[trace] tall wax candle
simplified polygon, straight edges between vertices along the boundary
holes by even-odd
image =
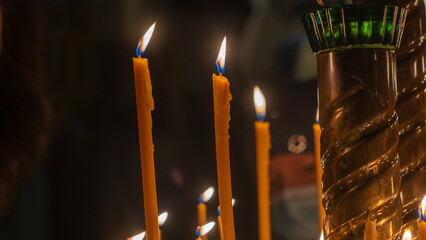
[[[323,170],[321,164],[321,152],[320,154],[321,149],[320,142],[321,130],[319,124],[319,117],[318,108],[317,110],[315,123],[313,125],[314,147],[315,151],[315,158],[316,172],[317,182],[318,204],[319,221],[320,225],[320,230],[324,229],[323,228],[324,214],[324,209],[322,203],[322,187],[321,180],[323,172]]]
[[[209,201],[213,194],[214,190],[214,188],[213,187],[209,187],[208,189],[199,196],[197,208],[198,218],[198,225],[201,226],[205,225],[207,220],[207,208],[206,204],[208,200]],[[205,236],[201,239],[206,240],[207,240],[207,236]]]
[[[220,206],[218,206],[217,209],[217,219],[218,225],[219,235],[221,240],[224,239],[223,234],[222,224],[221,215]],[[233,207],[235,203],[235,199],[232,199],[232,205]]]
[[[259,239],[262,240],[271,240],[270,210],[270,188],[269,167],[270,159],[269,152],[271,145],[269,126],[269,122],[265,122],[266,106],[265,98],[260,90],[256,85],[253,92],[257,119],[255,123],[256,153],[257,186],[258,210],[258,217]]]
[[[420,239],[421,240],[426,240],[426,194],[423,198],[418,210],[419,216],[418,228]]]
[[[152,137],[152,123],[151,112],[154,108],[154,103],[152,95],[152,89],[150,76],[148,66],[148,62],[146,58],[142,58],[155,26],[155,22],[149,29],[140,41],[137,48],[137,53],[138,57],[133,58],[133,62],[135,81],[136,98],[139,133],[139,137],[141,164],[144,203],[145,221],[147,239],[154,240],[158,240],[158,226],[157,215],[158,217],[156,186],[155,176],[154,155],[153,157],[154,147]]]
[[[217,166],[218,184],[219,206],[220,204],[223,234],[224,240],[234,240],[235,238],[234,222],[232,204],[232,197],[231,176],[229,150],[229,133],[228,133],[230,117],[230,104],[229,102],[232,98],[229,88],[229,83],[227,78],[222,75],[224,71],[225,65],[226,37],[225,37],[222,43],[218,58],[216,62],[219,74],[220,75],[212,74],[213,87],[214,107],[215,137]]]

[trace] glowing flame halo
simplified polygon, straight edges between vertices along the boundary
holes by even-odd
[[[324,235],[323,231],[321,231],[320,240],[324,240]]]
[[[159,228],[163,228],[162,227],[167,219],[168,217],[168,212],[164,212],[158,216],[158,222]]]
[[[225,70],[225,65],[226,47],[226,36],[225,36],[222,42],[221,46],[216,62],[217,69],[219,74],[223,74]]]
[[[410,230],[406,230],[403,235],[402,240],[411,240],[412,239],[412,235]]]
[[[136,48],[136,54],[138,57],[142,57],[144,54],[146,50],[146,48],[150,40],[154,30],[156,23],[155,21],[151,26],[146,32],[144,36],[140,39]]]
[[[198,202],[204,204],[208,202],[212,196],[214,192],[214,188],[212,187],[210,187],[200,195],[199,198]]]
[[[215,226],[215,222],[210,222],[202,226],[198,226],[196,230],[196,236],[199,237],[203,237]]]
[[[256,87],[255,85],[253,92],[253,96],[255,107],[257,119],[263,121],[265,120],[266,110],[266,103],[265,98],[262,92],[257,85]]]
[[[130,238],[127,239],[129,240],[143,240],[145,237],[146,233],[145,231],[141,233]]]
[[[420,205],[419,206],[418,211],[419,219],[422,221],[426,221],[426,195],[425,195],[422,200]]]

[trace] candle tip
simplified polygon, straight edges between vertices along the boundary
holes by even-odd
[[[403,235],[402,240],[411,240],[412,236],[411,231],[410,230],[406,230]]]
[[[168,217],[168,212],[164,212],[158,216],[158,222],[159,228],[163,228],[162,227],[167,219]]]
[[[202,226],[198,226],[196,232],[196,236],[199,237],[203,237],[215,226],[215,222],[210,222]]]
[[[214,192],[214,188],[213,187],[209,187],[208,189],[199,196],[199,203],[204,203],[204,204],[208,202],[206,201],[209,201],[212,196]]]
[[[323,231],[321,231],[320,240],[324,240],[324,235]]]
[[[217,69],[219,74],[223,74],[225,69],[225,64],[226,46],[226,36],[225,36],[222,42],[221,46],[216,62]]]
[[[145,231],[141,233],[130,238],[128,239],[133,240],[143,240],[145,237],[146,233]]]
[[[418,211],[419,219],[422,221],[426,221],[426,196],[425,194],[422,200],[420,205],[419,206]]]
[[[139,40],[136,50],[136,54],[138,57],[142,57],[144,54],[146,50],[148,44],[150,40],[154,30],[156,23],[155,21],[151,26],[146,32],[143,37]]]
[[[253,96],[255,107],[257,119],[260,121],[264,121],[265,120],[266,110],[266,103],[265,98],[262,92],[257,85],[256,87],[255,85],[253,92]]]

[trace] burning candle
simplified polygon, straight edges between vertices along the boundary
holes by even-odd
[[[323,231],[321,231],[320,240],[324,240],[324,235]]]
[[[204,237],[205,237],[208,232],[214,227],[215,223],[214,222],[210,222],[202,226],[198,226],[196,230],[196,236],[197,236],[196,240],[200,240]]]
[[[152,89],[150,76],[148,66],[148,60],[142,57],[146,49],[148,43],[152,35],[155,26],[155,22],[140,40],[136,50],[137,57],[133,59],[135,83],[137,110],[139,133],[139,138],[142,176],[143,190],[144,206],[146,230],[147,238],[151,240],[158,240],[158,224],[157,217],[158,213],[155,175],[154,158],[153,154],[154,148],[152,137],[152,123],[151,112],[154,108],[154,101],[152,95]]]
[[[223,239],[223,235],[222,224],[221,215],[220,206],[218,206],[217,209],[217,220],[218,224],[219,234],[221,240]],[[232,206],[236,205],[235,204],[235,199],[232,199]]]
[[[367,218],[365,226],[364,236],[364,240],[376,240],[377,236],[376,223],[377,220],[372,221],[370,218],[369,211],[367,213]]]
[[[230,104],[229,102],[232,98],[229,88],[229,83],[227,78],[222,75],[224,71],[225,67],[226,37],[223,40],[216,63],[219,75],[212,74],[213,87],[214,109],[215,136],[217,167],[219,204],[222,212],[223,236],[225,240],[235,240],[234,220],[233,216],[232,201],[231,172],[230,168],[229,147],[229,133],[228,133],[230,117]]]
[[[315,157],[316,173],[317,181],[318,203],[318,208],[319,216],[320,230],[324,229],[323,228],[324,214],[324,209],[322,203],[322,187],[321,180],[323,172],[323,170],[321,164],[321,147],[320,143],[321,129],[319,125],[319,111],[317,107],[317,110],[315,122],[313,125],[314,146],[315,152]]]
[[[207,201],[209,201],[212,196],[214,192],[214,188],[213,187],[209,187],[208,189],[199,196],[197,208],[198,216],[198,225],[201,226],[205,224],[206,224],[206,220],[207,216],[206,217],[207,212],[206,205]],[[207,236],[206,236],[202,238],[204,239],[202,240],[207,240]]]
[[[420,238],[422,240],[426,240],[426,194],[423,198],[421,203],[418,209],[419,218],[418,227]]]
[[[271,240],[270,215],[270,189],[269,166],[270,160],[269,151],[271,147],[271,140],[269,128],[269,122],[265,122],[266,108],[266,102],[264,96],[259,87],[255,86],[253,91],[253,95],[257,119],[255,122],[256,158],[257,182],[258,213],[259,240]]]
[[[158,236],[159,240],[163,239],[161,237],[161,230],[164,224],[168,217],[168,212],[165,212],[161,214],[158,217],[158,223],[159,227],[158,232]]]
[[[143,240],[145,237],[146,233],[145,231],[141,233],[132,237],[127,239],[128,240]]]
[[[412,235],[410,230],[406,230],[403,235],[402,240],[411,240],[412,239]]]

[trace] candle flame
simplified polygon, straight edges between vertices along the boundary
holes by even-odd
[[[215,226],[215,222],[210,222],[202,226],[198,226],[196,232],[197,237],[203,237]]]
[[[318,123],[319,123],[319,108],[317,107],[316,115],[315,122]]]
[[[168,217],[168,212],[164,212],[158,216],[158,223],[160,229],[164,224]]]
[[[403,235],[402,240],[411,240],[412,239],[412,235],[410,230],[406,230]]]
[[[136,54],[138,57],[142,57],[144,54],[146,50],[146,48],[150,40],[154,30],[156,23],[155,21],[151,26],[146,32],[144,36],[140,39],[136,49]]]
[[[221,46],[216,62],[217,69],[219,74],[223,74],[225,69],[225,64],[226,46],[226,36],[225,36],[222,42]]]
[[[324,236],[323,231],[321,231],[320,240],[324,240]]]
[[[418,211],[419,217],[421,221],[426,221],[426,194],[423,198],[421,203],[418,209]]]
[[[212,196],[214,192],[214,188],[213,187],[209,187],[208,189],[199,196],[199,203],[204,203],[204,204],[208,202],[206,201],[209,201]]]
[[[146,233],[145,231],[141,233],[130,238],[127,239],[129,240],[143,240],[145,237]]]
[[[221,214],[220,206],[218,206],[217,209],[217,216],[220,216]],[[232,206],[234,206],[236,201],[233,197],[232,200]]]
[[[266,103],[265,98],[258,86],[255,86],[253,91],[253,95],[256,113],[257,119],[263,121],[265,120],[266,108]]]

